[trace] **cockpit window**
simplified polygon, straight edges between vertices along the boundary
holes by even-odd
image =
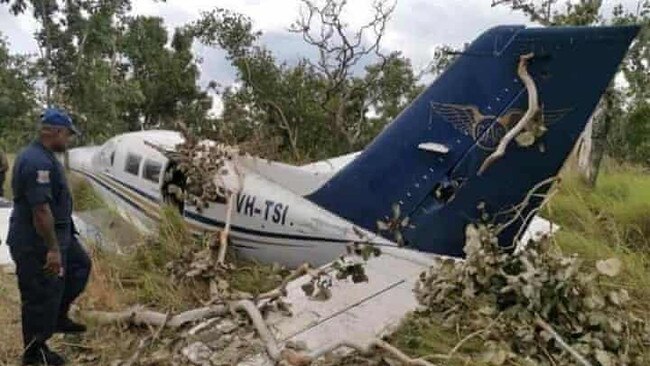
[[[150,160],[146,160],[144,165],[143,174],[143,178],[153,182],[158,183],[160,179],[160,176],[162,168],[162,164],[156,161]]]
[[[139,169],[142,158],[140,155],[137,155],[132,153],[128,153],[126,160],[124,171],[126,172],[137,176],[139,172]]]

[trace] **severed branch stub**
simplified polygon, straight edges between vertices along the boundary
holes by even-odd
[[[227,251],[228,242],[228,238],[230,231],[231,223],[232,219],[233,203],[233,193],[229,192],[226,196],[227,205],[226,208],[226,220],[224,229],[219,232],[219,240],[220,244],[217,262],[219,265],[224,266],[225,264],[225,259]]]
[[[529,123],[536,117],[540,110],[537,89],[534,81],[527,70],[528,61],[534,57],[533,52],[520,56],[518,67],[518,75],[526,87],[528,95],[528,108],[525,114],[519,121],[501,140],[495,151],[485,159],[477,174],[482,175],[494,162],[502,157],[505,153],[506,148],[513,139],[526,128]]]

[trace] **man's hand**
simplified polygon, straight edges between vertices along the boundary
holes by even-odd
[[[46,262],[44,268],[44,270],[50,274],[57,275],[62,278],[64,274],[64,270],[62,266],[61,254],[59,250],[52,249],[47,251],[46,258]]]

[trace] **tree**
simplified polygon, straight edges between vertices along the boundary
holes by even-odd
[[[169,46],[167,32],[160,18],[144,17],[129,18],[130,0],[67,0],[61,3],[55,0],[0,0],[0,3],[8,3],[13,14],[20,14],[31,8],[34,17],[41,23],[41,29],[35,34],[42,51],[38,63],[46,89],[43,97],[45,104],[53,104],[67,109],[84,132],[82,143],[98,143],[117,133],[144,128],[171,127],[177,120],[184,119],[188,126],[196,130],[208,123],[207,112],[211,107],[211,98],[197,86],[199,72],[191,50],[192,36],[179,30],[175,33]]]
[[[383,2],[374,3],[374,15],[367,24],[355,30],[350,29],[341,18],[346,1],[328,1],[320,7],[309,1],[303,1],[304,15],[290,28],[318,51],[318,59],[301,58],[294,66],[278,61],[270,50],[259,43],[261,32],[255,31],[249,17],[223,9],[217,9],[202,16],[191,28],[195,35],[205,44],[221,47],[237,71],[238,84],[223,90],[224,112],[218,125],[219,137],[242,144],[251,135],[255,141],[266,142],[277,147],[275,157],[297,161],[321,159],[360,149],[420,91],[409,60],[397,53],[382,56],[379,45],[392,9]],[[289,151],[290,155],[285,155],[280,151]]]
[[[492,7],[502,5],[507,6],[514,10],[523,12],[526,15],[533,21],[546,26],[573,25],[588,25],[593,24],[601,19],[599,14],[602,4],[602,0],[580,0],[576,2],[553,0],[492,0]],[[562,3],[564,10],[557,5]]]
[[[319,3],[311,0],[302,0],[303,9],[301,17],[291,26],[290,31],[300,34],[306,43],[315,47],[318,52],[318,59],[314,62],[308,58],[304,61],[320,74],[325,84],[325,89],[319,104],[329,120],[332,131],[346,141],[350,150],[355,149],[368,127],[367,111],[376,101],[379,94],[373,92],[372,88],[377,86],[389,61],[380,51],[380,43],[385,33],[386,25],[396,5],[380,0],[372,2],[373,14],[370,20],[355,30],[351,29],[342,17],[347,4],[347,0],[325,0]],[[371,55],[378,57],[381,61],[362,79],[354,77],[354,67]],[[393,67],[398,58],[392,57]]]
[[[629,151],[630,160],[650,166],[650,102],[646,102],[638,105],[630,113],[628,119],[626,133],[625,137],[630,147],[631,151]]]
[[[0,32],[0,146],[9,151],[14,150],[26,142],[29,138],[36,120],[36,100],[33,90],[35,78],[33,65],[29,61],[27,57],[11,55],[6,42]]]
[[[199,90],[197,83],[199,73],[191,49],[193,38],[192,34],[181,29],[176,29],[171,42],[171,49],[167,48],[168,36],[161,18],[138,16],[127,20],[126,29],[121,46],[127,61],[122,66],[130,71],[132,79],[139,87],[143,97],[131,103],[128,117],[129,129],[166,128],[171,127],[182,117],[190,117],[194,121],[189,126],[200,124],[211,106],[211,101],[205,92]]]

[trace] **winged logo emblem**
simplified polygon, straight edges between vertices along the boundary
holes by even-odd
[[[522,109],[514,108],[509,110],[501,116],[489,115],[482,114],[478,107],[471,105],[465,105],[431,102],[432,110],[450,124],[458,131],[465,135],[470,137],[477,142],[478,146],[486,150],[491,150],[495,149],[501,139],[507,132],[512,127],[522,118],[525,113]],[[547,127],[560,120],[573,109],[571,108],[553,110],[543,110],[543,117],[544,123]]]

